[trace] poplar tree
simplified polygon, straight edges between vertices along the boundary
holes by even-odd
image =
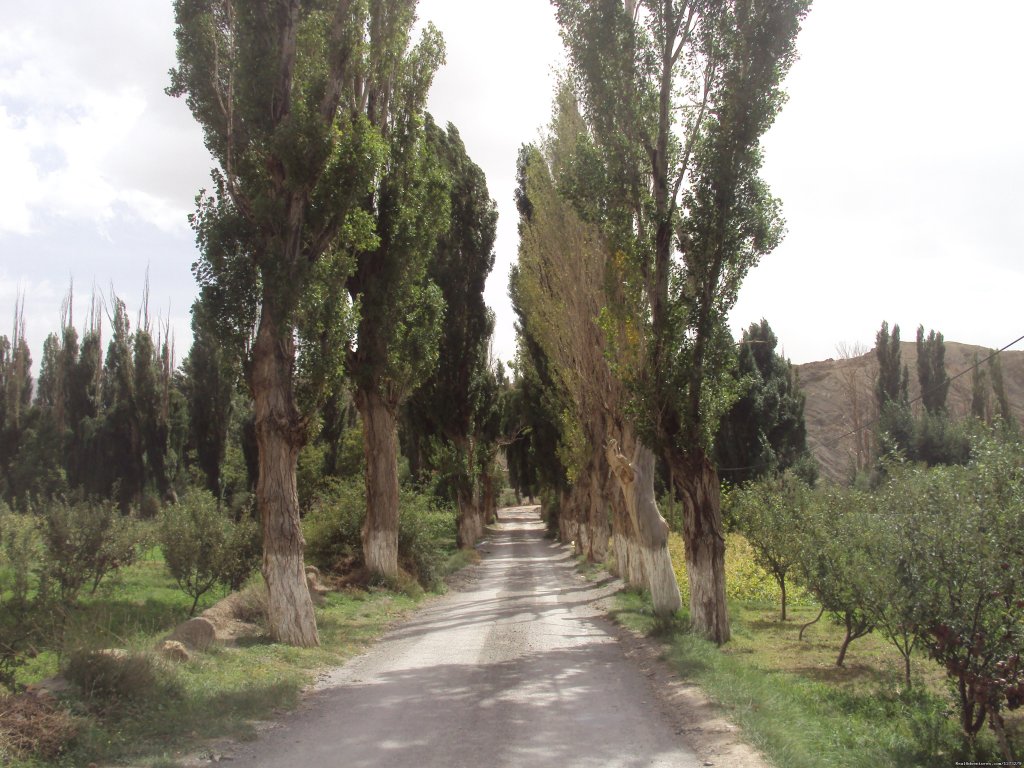
[[[255,410],[255,428],[259,449],[259,476],[256,493],[263,532],[263,574],[269,591],[268,616],[273,638],[304,647],[320,642],[305,577],[296,483],[297,455],[306,438],[307,417],[340,367],[338,352],[347,346],[346,302],[341,299],[355,250],[372,250],[378,238],[363,203],[374,196],[388,148],[372,115],[400,86],[393,63],[406,52],[381,10],[401,3],[337,0],[175,0],[177,66],[171,73],[170,95],[183,97],[204,131],[206,145],[216,162],[212,194],[202,194],[192,221],[203,256],[195,268],[206,301],[241,341]]]
[[[398,408],[436,366],[444,303],[440,288],[430,280],[426,270],[440,234],[447,228],[449,203],[447,175],[425,137],[425,105],[434,74],[444,59],[443,39],[433,26],[428,24],[417,44],[411,45],[417,0],[377,0],[369,3],[369,44],[375,59],[368,78],[361,85],[366,121],[383,143],[388,160],[373,182],[372,191],[361,199],[360,214],[373,225],[376,236],[372,243],[354,249],[355,267],[347,283],[350,298],[360,307],[355,343],[347,349],[346,368],[353,382],[355,404],[363,422],[367,514],[361,531],[365,566],[371,575],[391,579],[398,577]]]
[[[486,279],[494,265],[497,209],[489,194],[484,173],[469,157],[457,129],[451,125],[444,130],[427,119],[426,140],[449,177],[450,220],[446,231],[440,237],[428,266],[428,276],[441,289],[445,306],[445,320],[439,343],[439,366],[410,400],[407,413],[415,434],[408,441],[434,443],[417,447],[413,452],[424,455],[436,468],[442,456],[448,456],[458,511],[458,545],[471,547],[483,533],[483,506],[476,483],[479,469],[477,461],[487,414],[489,385],[489,343],[495,321],[486,305],[483,296]]]
[[[730,635],[725,593],[724,544],[718,474],[710,454],[717,423],[730,398],[727,383],[733,351],[726,320],[745,274],[780,241],[782,230],[778,204],[759,175],[762,159],[759,143],[785,101],[780,82],[795,59],[795,39],[810,0],[712,0],[553,0],[569,54],[571,72],[601,167],[591,178],[589,216],[600,220],[620,258],[618,280],[631,298],[619,311],[620,318],[633,327],[645,354],[644,364],[626,375],[642,435],[669,466],[677,494],[684,502],[684,536],[691,593],[690,612],[694,630],[719,643]]]
[[[917,351],[917,369],[923,404],[928,414],[937,415],[946,413],[946,401],[950,384],[945,367],[945,350],[943,334],[931,329],[926,338],[922,324],[917,331],[916,343]]]

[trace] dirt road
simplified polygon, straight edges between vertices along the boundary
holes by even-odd
[[[503,510],[500,528],[484,547],[484,558],[462,588],[429,604],[363,655],[334,673],[301,709],[256,741],[234,751],[230,765],[258,768],[494,768],[503,767],[613,768],[686,767],[703,765],[685,746],[636,663],[626,658],[610,627],[592,604],[603,588],[580,579],[567,549],[543,538],[543,528],[534,509]]]

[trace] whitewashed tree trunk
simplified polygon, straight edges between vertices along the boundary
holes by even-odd
[[[356,404],[362,418],[366,466],[365,473],[367,509],[362,531],[362,541],[365,566],[371,575],[387,579],[397,579],[400,574],[398,559],[399,491],[397,463],[398,447],[396,414],[378,391],[358,389],[356,395]]]
[[[720,484],[716,469],[704,454],[698,451],[684,462],[680,461],[673,468],[673,478],[684,505],[684,520],[683,533],[686,550],[686,563],[690,589],[690,615],[694,631],[719,644],[727,642],[731,635],[727,609],[724,561],[725,542],[721,521]]]
[[[312,601],[307,587],[304,560],[305,543],[301,529],[296,484],[297,457],[302,443],[302,430],[292,388],[291,370],[294,363],[294,348],[290,333],[279,331],[274,322],[271,309],[265,305],[252,355],[250,380],[254,401],[256,432],[259,455],[259,474],[256,491],[263,536],[262,572],[268,589],[268,619],[271,637],[279,642],[301,647],[318,647],[319,641]]]
[[[637,440],[631,460],[621,453],[615,440],[609,440],[606,453],[611,468],[622,489],[627,509],[636,533],[636,541],[639,546],[655,613],[662,618],[674,615],[682,606],[681,597],[668,550],[668,525],[658,510],[654,492],[655,456],[650,450]]]

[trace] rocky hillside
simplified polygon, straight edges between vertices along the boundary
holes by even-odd
[[[820,464],[823,476],[836,481],[848,481],[857,465],[859,449],[862,465],[866,458],[874,432],[870,427],[854,435],[849,434],[861,425],[870,424],[877,416],[873,389],[879,367],[872,349],[864,355],[842,359],[832,359],[797,366],[801,385],[807,396],[805,412],[809,445]],[[1018,422],[1024,422],[1024,351],[1010,351],[1001,355],[1005,391]],[[982,360],[991,352],[981,347],[946,341],[946,372],[951,378],[972,366],[975,354]],[[972,376],[969,372],[952,382],[946,403],[952,415],[959,419],[970,412]],[[916,343],[904,341],[901,346],[902,360],[909,370],[911,399],[920,395],[916,372]]]

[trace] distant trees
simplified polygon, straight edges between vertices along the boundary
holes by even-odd
[[[739,396],[722,418],[714,443],[716,460],[722,479],[738,484],[767,474],[783,472],[798,465],[813,476],[812,459],[807,448],[804,415],[805,398],[792,365],[777,352],[778,340],[767,321],[763,319],[743,332],[739,347],[734,377]]]

